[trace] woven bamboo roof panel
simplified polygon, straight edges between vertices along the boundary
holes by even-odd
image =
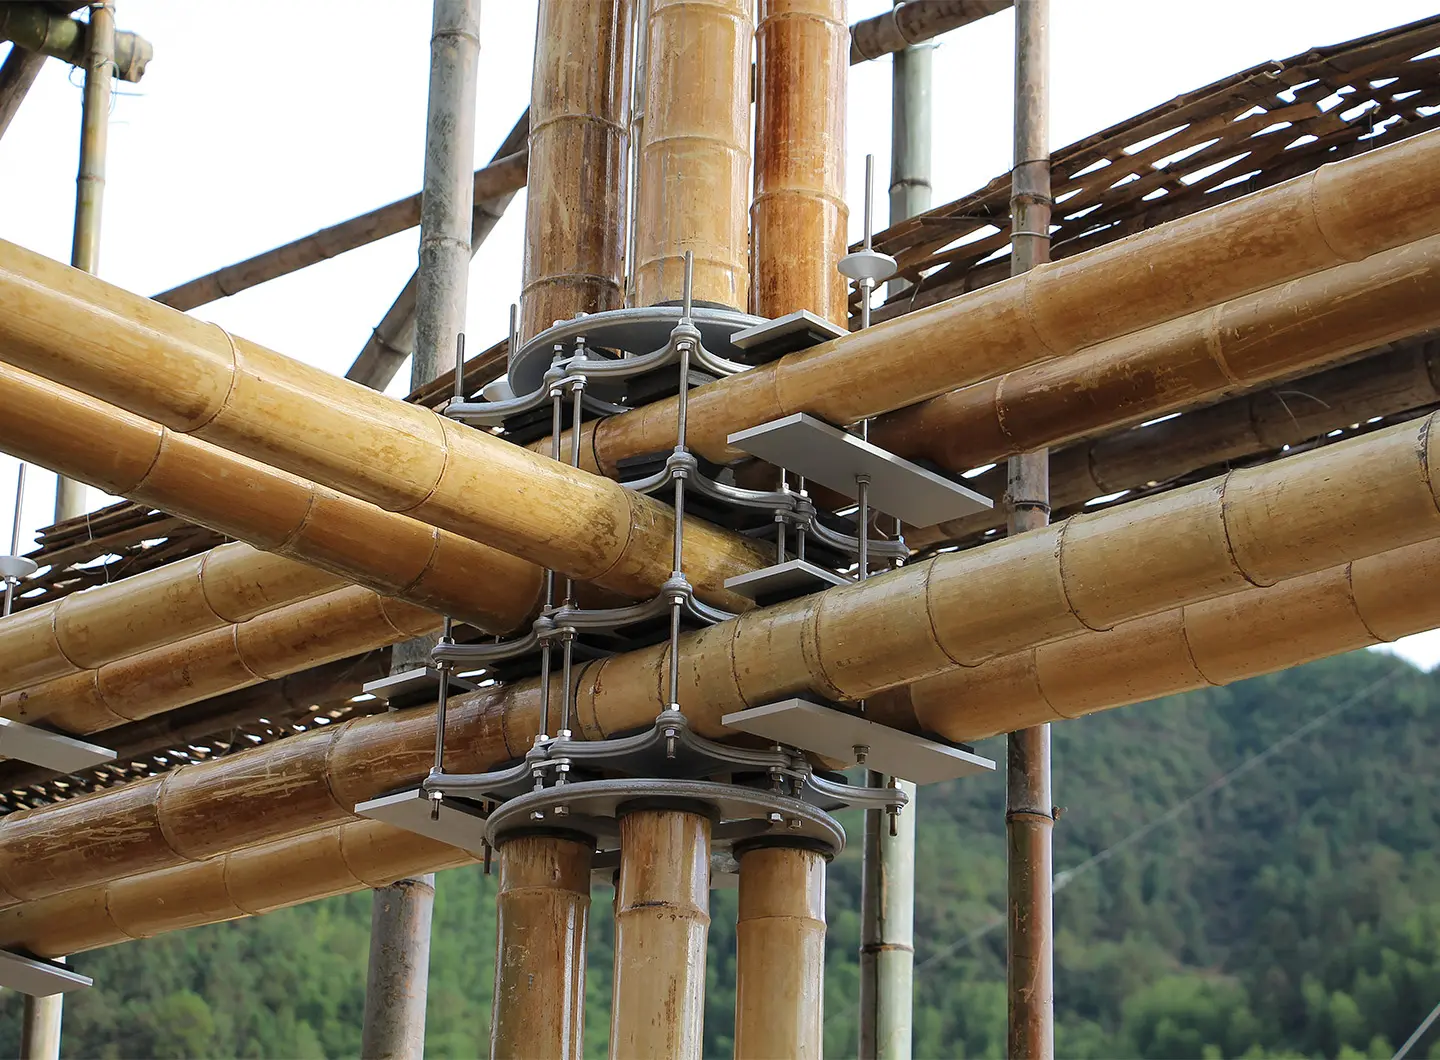
[[[1334,161],[1440,126],[1440,15],[1338,45],[1313,49],[1283,61],[1262,64],[1181,96],[1057,151],[1052,158],[1053,185],[1052,256],[1059,259],[1281,182]],[[872,321],[888,319],[1009,277],[1009,176],[1007,172],[976,192],[902,222],[873,237],[876,248],[897,258],[900,277],[915,285],[873,312]]]

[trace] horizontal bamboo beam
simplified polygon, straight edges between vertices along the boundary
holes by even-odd
[[[1018,725],[1032,725],[1210,684],[1223,684],[1440,627],[1440,539],[1433,539],[1261,588],[1255,586],[1215,600],[1065,640],[1035,652],[1025,651],[914,685],[914,703],[903,688],[880,694],[869,701],[869,710],[896,722],[921,712],[940,731],[968,741]],[[470,859],[411,834],[365,820],[326,828],[203,861],[82,888],[0,910],[0,948],[20,947],[45,957],[54,957],[321,898],[373,885],[354,879],[351,866],[360,834],[371,862],[380,858],[394,878],[442,869]],[[1045,655],[1045,693],[1030,676],[1038,655]],[[1198,653],[1178,623],[1186,620],[1200,636]]]
[[[45,3],[0,3],[0,40],[11,40],[17,48],[57,58],[74,66],[84,67],[87,58],[89,29],[87,24],[50,9]],[[133,82],[141,80],[148,63],[153,56],[153,46],[148,40],[131,31],[116,31],[115,36],[114,73],[123,80]]]
[[[1056,512],[1074,508],[1096,497],[1165,484],[1190,474],[1236,461],[1252,459],[1322,438],[1330,432],[1379,417],[1391,417],[1440,404],[1440,341],[1427,337],[1389,345],[1373,356],[1256,391],[1146,426],[1130,428],[1065,447],[1052,455],[1051,500]],[[954,540],[968,540],[1005,525],[1005,515],[989,511],[927,528],[906,528],[905,539],[912,547],[923,548]],[[1005,489],[1005,468],[1002,464],[970,479],[969,485],[986,496],[999,497]]]
[[[672,570],[673,511],[664,504],[464,425],[305,365],[11,244],[0,242],[0,360],[157,422],[176,435],[191,435],[398,513],[626,595],[648,598],[666,582]],[[769,557],[756,542],[698,521],[686,520],[684,569],[700,596],[736,611],[746,603],[723,588],[726,579],[768,564]],[[90,439],[67,424],[71,455],[83,460]],[[239,537],[266,547],[253,527]]]
[[[443,623],[440,614],[357,586],[347,586],[268,611],[251,618],[71,674],[0,695],[0,716],[31,724],[41,722],[66,733],[87,735],[158,715],[209,698],[416,637],[436,633]]]
[[[691,391],[687,416],[688,442],[703,457],[729,463],[743,456],[726,444],[727,434],[796,412],[806,412],[838,425],[851,423],[1166,322],[1257,291],[1440,234],[1440,196],[1422,175],[1440,163],[1439,130],[1331,164],[1292,180],[869,328]],[[581,441],[588,468],[612,474],[620,459],[673,446],[677,405],[672,399],[600,421]]]
[[[869,437],[873,443],[909,457],[921,457],[958,471],[1136,423],[1204,401],[1265,384],[1440,325],[1440,239],[1437,235],[1240,297],[1082,350],[1078,353],[1021,369],[884,416],[871,425]]]
[[[1318,450],[962,552],[950,553],[854,584],[744,615],[687,636],[680,642],[680,702],[700,733],[724,736],[723,714],[811,692],[840,702],[869,698],[886,689],[1059,639],[1259,585],[1266,585],[1440,535],[1440,508],[1429,482],[1440,479],[1440,454],[1431,444],[1433,415]],[[345,820],[359,801],[423,778],[433,754],[434,709],[413,710],[352,721],[80,800],[14,813],[0,821],[0,890],[27,899],[195,861]],[[646,726],[663,707],[668,644],[587,664],[574,673],[576,730],[589,738]],[[488,768],[523,754],[538,730],[540,691],[533,681],[454,699],[447,728],[447,770]]]
[[[421,195],[417,193],[192,280],[154,296],[156,301],[182,311],[194,309],[419,225]],[[512,195],[527,184],[528,152],[522,148],[477,170],[474,175],[474,196],[477,203]]]
[[[850,61],[852,65],[899,51],[1012,7],[1014,0],[910,0],[874,17],[851,24]]]

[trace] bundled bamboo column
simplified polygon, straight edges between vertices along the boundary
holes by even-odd
[[[926,729],[962,742],[1214,684],[1221,685],[1440,626],[1440,537],[1262,587],[1249,587],[1223,597],[1018,652],[869,698],[867,711],[887,724]],[[470,856],[405,831],[362,820],[222,855],[17,904],[16,895],[1,893],[0,945],[52,957],[353,891],[394,877],[468,863]],[[474,703],[460,703],[457,731],[466,734],[508,718],[533,717],[537,708],[531,691],[519,686],[506,693],[507,704],[476,716]],[[404,733],[394,728],[368,743],[370,753],[389,765],[401,760]],[[412,776],[423,774],[432,733],[421,725],[408,737]],[[473,747],[468,765],[496,764],[510,754],[502,743]],[[589,688],[588,731],[597,733],[592,673],[581,684]],[[613,732],[632,724],[610,707],[605,713]],[[273,747],[246,753],[259,758],[276,753]],[[524,731],[515,732],[513,743],[523,747]]]
[[[718,737],[723,714],[809,691],[837,701],[868,699],[883,690],[1079,633],[1307,573],[1440,535],[1440,510],[1430,484],[1440,478],[1432,416],[1266,465],[1050,526],[966,552],[956,552],[709,627],[684,638],[679,655],[681,691],[698,732]],[[417,708],[395,715],[359,719],[75,801],[10,814],[0,821],[0,888],[19,898],[31,898],[197,860],[344,820],[357,802],[422,778],[433,754],[434,712]],[[650,724],[661,708],[668,644],[594,662],[575,673],[576,730],[583,735],[610,735]],[[539,694],[534,682],[457,699],[446,749],[457,772],[485,768],[522,754],[538,730]],[[1157,539],[1171,543],[1165,550],[1146,547]]]
[[[635,809],[621,819],[621,861],[615,896],[615,954],[610,1055],[614,1057],[663,1057],[678,1060],[698,1060],[702,1056],[706,950],[709,921],[709,863],[711,822],[706,816],[681,809]]]
[[[751,209],[751,311],[769,318],[804,309],[843,327],[847,319],[847,284],[836,266],[846,251],[848,209],[844,200],[844,174],[848,31],[844,0],[760,0],[756,45],[756,98],[754,199]]]
[[[647,81],[636,193],[635,302],[643,306],[681,298],[686,250],[694,253],[694,299],[737,308],[746,306],[749,284],[747,265],[747,186],[751,161],[749,127],[753,0],[651,0],[646,49]]]
[[[633,0],[544,0],[539,4],[530,122],[531,174],[528,195],[519,331],[522,342],[561,319],[622,307],[629,155],[629,76]]]
[[[586,935],[590,902],[590,878],[593,844],[583,836],[538,832],[506,839],[497,849],[499,872],[496,972],[490,1054],[493,1060],[525,1060],[532,1057],[577,1060],[583,1055]]]
[[[176,433],[191,434],[378,505],[622,593],[645,597],[659,590],[671,573],[674,512],[662,503],[437,415],[292,360],[9,244],[0,244],[0,359],[162,423]],[[725,579],[768,563],[764,549],[740,536],[692,519],[685,530],[685,569],[700,596],[737,610],[744,602],[723,588]],[[109,467],[110,453],[86,455],[86,446],[70,446],[74,459]]]
[[[823,1053],[823,999],[825,936],[825,856],[813,850],[782,846],[765,846],[746,849],[739,855],[740,875],[739,910],[737,923],[735,1057],[739,1060],[765,1060],[782,1057],[798,1060],[819,1060]]]

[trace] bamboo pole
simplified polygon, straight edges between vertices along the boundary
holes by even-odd
[[[825,933],[825,857],[816,851],[785,846],[765,846],[746,849],[739,855],[740,875],[739,907],[736,934],[735,1057],[739,1060],[768,1060],[782,1056],[796,1060],[820,1060],[823,1053],[823,1016]]]
[[[709,864],[711,821],[701,814],[677,809],[636,809],[621,818],[621,859],[615,894],[615,951],[610,1055],[614,1057],[663,1057],[675,1060],[698,1060],[702,1056],[705,989],[706,941],[709,923]]]
[[[230,453],[0,363],[0,449],[88,482],[107,492],[150,504],[265,549],[363,583],[367,588],[467,620],[495,633],[513,630],[525,623],[539,605],[541,570],[504,552]],[[159,602],[130,633],[136,643],[166,641],[181,628]],[[121,597],[96,599],[93,621],[118,621],[128,610]],[[117,654],[126,640],[122,626],[103,636]],[[44,645],[46,634],[22,613],[15,618]],[[256,556],[249,577],[275,561]],[[303,578],[295,567],[281,567],[283,577]],[[87,611],[86,603],[65,605]],[[266,599],[281,603],[278,592]]]
[[[421,1058],[424,1053],[429,948],[436,882],[432,873],[403,878],[374,889],[362,1033],[361,1056],[367,1058]]]
[[[463,425],[289,359],[192,318],[112,287],[10,244],[0,244],[0,359],[163,423],[173,432],[195,436],[379,505],[603,587],[638,597],[657,592],[672,572],[673,511],[661,503]],[[764,566],[769,556],[756,542],[691,519],[686,523],[684,568],[701,596],[736,611],[745,604],[723,587],[727,578]],[[109,460],[109,453],[84,455],[76,459]]]
[[[531,150],[537,162],[528,196],[519,329],[522,342],[562,319],[622,307],[629,161],[629,95],[632,0],[542,0],[539,6],[531,110]]]
[[[754,196],[751,208],[751,269],[750,312],[772,318],[805,309],[844,328],[848,317],[846,281],[836,266],[846,252],[848,209],[844,200],[844,183],[847,31],[844,0],[761,0],[756,35],[756,118],[754,134]]]
[[[585,947],[590,901],[590,878],[593,844],[583,837],[550,832],[507,838],[497,849],[499,868],[496,975],[490,1049],[492,1060],[523,1060],[528,1057],[578,1060],[583,1054],[583,1026],[585,991]]]
[[[1252,586],[1230,595],[993,659],[989,662],[870,697],[869,713],[891,724],[925,728],[961,742],[1211,685],[1222,685],[1440,626],[1440,539],[1431,539],[1264,587]],[[0,948],[20,947],[42,956],[58,956],[372,886],[354,877],[355,855],[344,858],[335,836],[369,835],[365,850],[396,876],[468,863],[468,856],[410,833],[362,820],[227,854],[218,858],[82,888],[18,905],[14,894],[0,899]],[[423,733],[414,750],[417,774],[425,768]],[[517,700],[511,710],[535,709]],[[457,728],[468,731],[473,723],[468,717]]]
[[[907,3],[896,3],[892,10],[851,25],[850,64],[856,64],[898,52],[1011,7],[1014,0],[925,0],[917,3],[912,0]]]
[[[20,1054],[21,1060],[59,1060],[63,1017],[63,992],[46,996],[26,996],[24,1000]]]
[[[0,695],[0,716],[31,724],[42,721],[64,732],[86,735],[144,719],[219,695],[440,630],[442,618],[432,611],[384,597],[360,586],[348,586],[265,612],[253,618],[42,683]]]
[[[1058,370],[1076,351],[1274,286],[1425,239],[1440,232],[1440,197],[1417,175],[1440,163],[1440,131],[1433,131],[1320,168],[1295,179],[880,324],[697,389],[689,395],[686,442],[703,457],[729,463],[742,456],[726,444],[727,434],[801,410],[836,424],[852,423],[1049,359]],[[587,467],[612,475],[619,459],[672,447],[676,428],[676,402],[668,400],[601,421],[581,439]],[[1170,356],[1189,365],[1194,349],[1175,349]]]
[[[1099,629],[1257,585],[1266,585],[1440,535],[1440,511],[1429,482],[1440,479],[1440,452],[1432,442],[1433,416],[1105,511],[1085,515],[962,553],[949,553],[850,585],[742,616],[684,637],[679,658],[681,703],[701,734],[723,737],[722,715],[806,692],[839,701],[869,700],[881,691],[1085,631]],[[0,890],[27,899],[198,860],[344,820],[359,801],[423,778],[434,752],[434,709],[418,709],[352,721],[86,798],[11,814],[0,821]],[[666,704],[667,644],[593,662],[574,673],[575,730],[583,736],[612,735],[648,725]],[[538,729],[540,692],[533,681],[455,699],[450,707],[447,770],[461,772],[491,767],[525,753]]]
[[[1050,730],[1047,724],[1018,730],[1007,735],[1007,962],[1008,1056],[1017,1060],[1051,1060],[1054,1056],[1053,802],[1051,796]],[[1014,162],[1011,199],[1012,275],[1020,275],[1050,260],[1051,180],[1048,134],[1049,100],[1049,0],[1015,0],[1015,61]],[[1009,457],[1007,470],[1008,534],[1013,535],[1044,529],[1050,522],[1049,455],[1045,448]]]
[[[18,45],[13,45],[0,71],[0,138],[4,135],[28,92],[34,83],[46,60],[46,56],[42,53],[31,51]]]
[[[694,299],[737,308],[747,304],[749,285],[747,261],[747,187],[751,162],[749,127],[751,50],[754,29],[752,0],[651,0],[646,49],[648,74],[636,193],[636,304],[649,305],[681,298],[686,250],[693,252]]]
[[[1130,428],[1065,447],[1052,455],[1051,490],[1054,511],[1072,509],[1093,498],[1163,484],[1203,469],[1245,460],[1323,438],[1332,431],[1440,404],[1440,344],[1430,337],[1390,344],[1372,356],[1138,428]],[[1003,516],[989,511],[927,528],[906,528],[905,538],[915,549],[973,537],[1003,524]],[[998,495],[1004,491],[1004,465],[970,478],[970,486],[985,495]]]
[[[51,9],[48,4],[8,2],[0,5],[0,40],[10,40],[20,49],[57,58],[74,66],[88,68],[93,53],[89,36],[93,21],[88,25]],[[132,31],[114,32],[113,62],[115,75],[126,81],[139,82],[153,53],[152,43]],[[62,6],[70,9],[87,5],[73,2]]]
[[[155,295],[154,300],[186,312],[213,302],[419,225],[421,194],[417,193],[220,269]],[[496,159],[474,172],[472,192],[475,202],[511,195],[527,184],[528,153],[523,147]]]

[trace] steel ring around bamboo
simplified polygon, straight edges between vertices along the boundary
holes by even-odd
[[[487,840],[494,846],[510,832],[547,827],[559,827],[592,835],[600,845],[618,843],[621,808],[638,800],[673,800],[704,804],[713,810],[717,818],[712,830],[712,847],[722,849],[748,842],[773,838],[805,842],[838,855],[845,847],[845,831],[830,814],[803,800],[757,788],[698,780],[621,778],[569,783],[533,791],[504,802],[491,813],[487,822]],[[567,812],[558,815],[555,808],[563,807]]]
[[[684,312],[679,304],[617,309],[583,316],[559,323],[534,336],[513,353],[509,360],[508,379],[514,394],[529,394],[539,389],[554,358],[556,344],[572,351],[576,338],[584,337],[586,349],[618,349],[634,354],[642,355],[664,347]],[[735,333],[765,322],[765,318],[718,306],[694,304],[691,313],[691,320],[700,333],[703,345],[712,355],[729,360],[743,360],[743,352],[731,345],[730,339]]]

